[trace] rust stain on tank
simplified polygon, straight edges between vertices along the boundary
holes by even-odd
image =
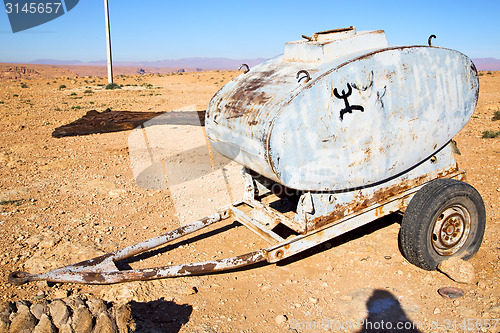
[[[247,106],[252,105],[264,105],[274,97],[261,90],[262,88],[273,84],[274,78],[276,71],[274,70],[268,70],[270,71],[259,72],[250,74],[241,74],[244,75],[252,75],[252,79],[244,80],[239,87],[238,85],[238,90],[227,99],[220,99],[219,103],[217,106],[219,109],[224,109],[228,119],[233,118],[237,118],[251,112],[252,109]],[[223,108],[220,108],[222,103],[225,104]]]
[[[364,196],[359,193],[353,202],[346,205],[336,205],[330,214],[322,216],[307,222],[307,232],[318,228],[330,223],[334,223],[338,220],[348,215],[366,208],[377,203],[383,203],[392,197],[410,189],[424,184],[429,181],[447,176],[458,171],[458,167],[457,165],[441,172],[434,177],[430,175],[425,175],[412,180],[405,180],[393,186],[381,189],[370,195]],[[402,210],[405,207],[401,207]]]

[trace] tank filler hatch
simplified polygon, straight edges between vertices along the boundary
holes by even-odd
[[[334,59],[361,52],[365,53],[370,50],[378,49],[388,47],[388,43],[385,34],[384,30],[364,31],[357,32],[355,28],[351,26],[352,27],[325,31],[314,33],[312,37],[302,36],[305,39],[289,42],[285,44],[284,57],[284,61],[307,62],[326,62]]]

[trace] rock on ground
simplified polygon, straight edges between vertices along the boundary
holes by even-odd
[[[101,332],[104,333],[128,333],[136,330],[136,323],[130,305],[126,304],[117,305],[113,303],[107,303],[100,299],[89,296],[80,296],[51,300],[44,300],[35,304],[31,304],[27,301],[7,302],[0,306],[0,333],[9,332],[28,332],[43,333],[60,332],[83,333]]]
[[[438,266],[438,270],[445,274],[447,276],[454,281],[459,283],[470,284],[474,283],[476,278],[474,268],[472,264],[463,260],[459,258],[451,258],[442,262]]]
[[[16,333],[31,333],[34,329],[36,325],[36,319],[31,313],[26,305],[16,304],[18,312],[13,316],[11,314],[11,320],[9,330],[9,332]]]
[[[55,327],[51,321],[51,320],[48,315],[44,313],[41,316],[38,323],[35,328],[33,332],[34,333],[55,333],[57,332],[57,328]]]

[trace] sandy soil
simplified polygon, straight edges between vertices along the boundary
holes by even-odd
[[[86,292],[113,302],[133,302],[148,309],[148,317],[139,319],[164,331],[199,332],[272,332],[329,328],[333,331],[362,331],[363,325],[346,325],[358,320],[411,322],[420,326],[420,331],[447,332],[465,331],[458,326],[470,319],[475,325],[496,324],[496,328],[469,331],[500,331],[500,282],[498,273],[500,266],[500,138],[483,139],[480,134],[486,130],[500,131],[500,121],[492,121],[494,112],[500,110],[500,72],[481,73],[479,103],[473,118],[455,138],[462,155],[457,157],[461,168],[467,170],[468,180],[483,196],[487,212],[487,227],[482,248],[470,261],[476,270],[476,282],[471,284],[458,284],[437,271],[428,272],[409,264],[402,256],[398,248],[399,217],[390,216],[278,265],[270,264],[223,274],[128,283],[109,286],[62,284],[49,286],[44,281],[14,287],[7,282],[8,273],[15,270],[25,270],[36,273],[81,260],[143,240],[179,226],[179,217],[172,191],[166,186],[151,188],[137,183],[130,157],[130,131],[57,138],[51,136],[54,129],[78,119],[90,110],[141,111],[167,112],[172,110],[203,111],[214,93],[238,73],[234,72],[206,72],[163,75],[117,76],[115,82],[125,86],[118,90],[105,90],[106,77],[72,77],[65,71],[60,76],[15,80],[8,76],[0,84],[0,239],[0,301],[27,299],[33,301],[42,295],[50,300]],[[230,222],[210,228],[210,237],[197,237],[195,242],[183,242],[151,258],[143,257],[128,264],[134,268],[197,261],[233,256],[266,246],[265,242],[237,223]],[[445,286],[459,287],[465,291],[464,297],[453,300],[443,299],[436,291]],[[216,196],[205,188],[208,202]],[[201,207],[191,207],[191,214],[201,213]]]
[[[100,76],[107,76],[107,66],[77,65],[44,65],[22,64],[16,64],[0,63],[0,81],[20,79],[48,78],[67,77]],[[181,72],[197,72],[201,70],[196,68],[164,67],[149,67],[115,66],[113,69],[113,75],[128,75],[151,74],[167,74]]]

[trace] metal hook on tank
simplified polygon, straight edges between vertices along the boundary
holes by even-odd
[[[243,68],[246,68],[242,71],[246,74],[249,70],[249,66],[247,64],[243,64],[237,69],[240,70]]]
[[[302,74],[302,73],[306,75],[305,78],[306,76],[306,81],[305,81],[306,83],[310,81],[311,78],[309,73],[305,70],[301,70],[297,72],[296,79],[297,77],[299,84],[300,82],[304,77],[300,77],[299,79],[300,74]]]
[[[432,38],[436,38],[436,35],[432,34],[434,35],[430,35],[430,37],[428,39],[428,45],[431,46],[432,46],[432,41],[431,43]]]

